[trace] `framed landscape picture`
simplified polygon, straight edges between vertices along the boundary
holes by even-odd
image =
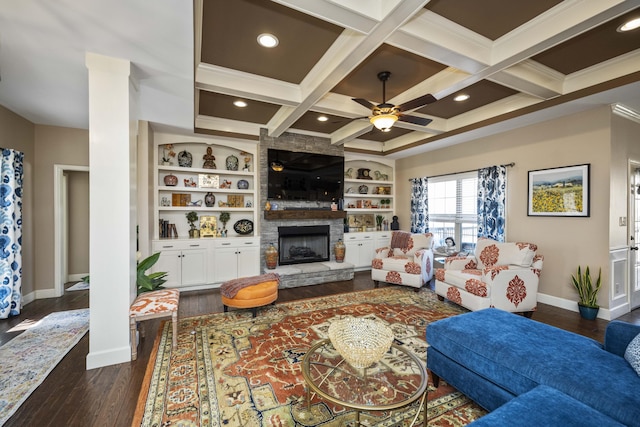
[[[528,216],[554,216],[577,217],[589,217],[589,205],[590,183],[589,178],[590,164],[578,165],[530,171],[528,177]]]

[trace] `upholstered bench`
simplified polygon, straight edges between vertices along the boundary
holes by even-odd
[[[235,279],[226,282],[221,285],[221,296],[224,312],[228,312],[228,307],[238,308],[240,309],[251,308],[253,317],[256,317],[257,311],[257,307],[267,305],[276,301],[278,295],[279,275],[275,273],[268,273],[261,275]]]
[[[137,360],[137,342],[136,338],[137,322],[154,318],[171,317],[172,321],[172,346],[174,349],[177,345],[178,312],[179,304],[179,290],[175,289],[162,289],[141,294],[135,299],[130,308],[131,359]]]

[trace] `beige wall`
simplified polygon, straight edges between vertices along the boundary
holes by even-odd
[[[89,139],[87,130],[66,128],[51,126],[35,125],[36,168],[34,177],[35,187],[35,197],[38,207],[35,217],[35,229],[37,237],[36,254],[36,290],[54,289],[54,212],[53,208],[54,198],[54,165],[58,164],[63,165],[88,166],[89,158]],[[92,197],[109,197],[108,193],[101,195],[92,195]]]
[[[34,145],[34,125],[30,122],[0,105],[0,147],[18,150],[24,153],[24,174],[23,183],[24,187],[23,198],[23,265],[22,270],[23,274],[22,289],[23,296],[31,294],[35,288],[35,263],[34,242],[35,237],[33,212],[34,208],[34,157],[35,150]]]
[[[397,161],[396,165],[398,189],[396,193],[399,206],[409,206],[409,178],[458,172],[493,165],[515,162],[515,166],[508,169],[507,212],[507,241],[529,241],[537,244],[545,259],[538,292],[551,296],[576,301],[576,295],[570,284],[571,275],[578,265],[589,265],[593,270],[602,267],[604,286],[608,287],[610,194],[609,182],[611,155],[611,114],[609,108],[600,108],[583,113],[531,126]],[[542,217],[527,217],[527,193],[528,171],[532,170],[582,164],[591,163],[591,191],[590,218]],[[409,210],[398,212],[402,229],[408,229],[410,224]],[[602,290],[599,302],[602,307],[608,308],[607,290]]]
[[[66,171],[67,180],[68,200],[67,206],[68,218],[68,255],[67,266],[69,275],[85,275],[89,273],[89,173],[82,171]]]

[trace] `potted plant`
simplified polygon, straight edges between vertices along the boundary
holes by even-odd
[[[144,273],[158,261],[160,255],[160,251],[140,261],[137,266],[137,294],[140,295],[141,293],[148,292],[160,289],[163,289],[163,285],[166,281],[167,272],[155,272],[148,275]]]
[[[221,212],[219,218],[220,221],[223,225],[223,235],[227,236],[226,235],[226,224],[230,219],[230,213],[228,212]]]
[[[594,285],[588,265],[583,273],[579,265],[576,275],[572,275],[572,283],[579,296],[578,304],[580,313],[583,318],[592,320],[595,319],[599,310],[599,306],[597,303],[597,294],[601,287],[601,268],[595,283]]]
[[[382,229],[382,224],[384,220],[384,216],[382,215],[377,215],[376,218],[376,227],[377,231],[381,231]]]
[[[189,233],[189,237],[194,238],[200,237],[199,236],[199,231],[196,227],[194,223],[198,220],[198,215],[195,211],[191,211],[191,212],[186,213],[186,217],[188,222],[189,222],[190,228]]]

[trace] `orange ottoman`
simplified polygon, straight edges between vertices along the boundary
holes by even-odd
[[[276,301],[278,295],[279,277],[273,273],[269,273],[263,275],[231,280],[222,284],[221,289],[221,297],[224,308],[224,312],[227,312],[229,307],[242,309],[251,307],[254,318],[257,313],[257,307],[267,305]],[[238,290],[237,288],[243,286]]]

